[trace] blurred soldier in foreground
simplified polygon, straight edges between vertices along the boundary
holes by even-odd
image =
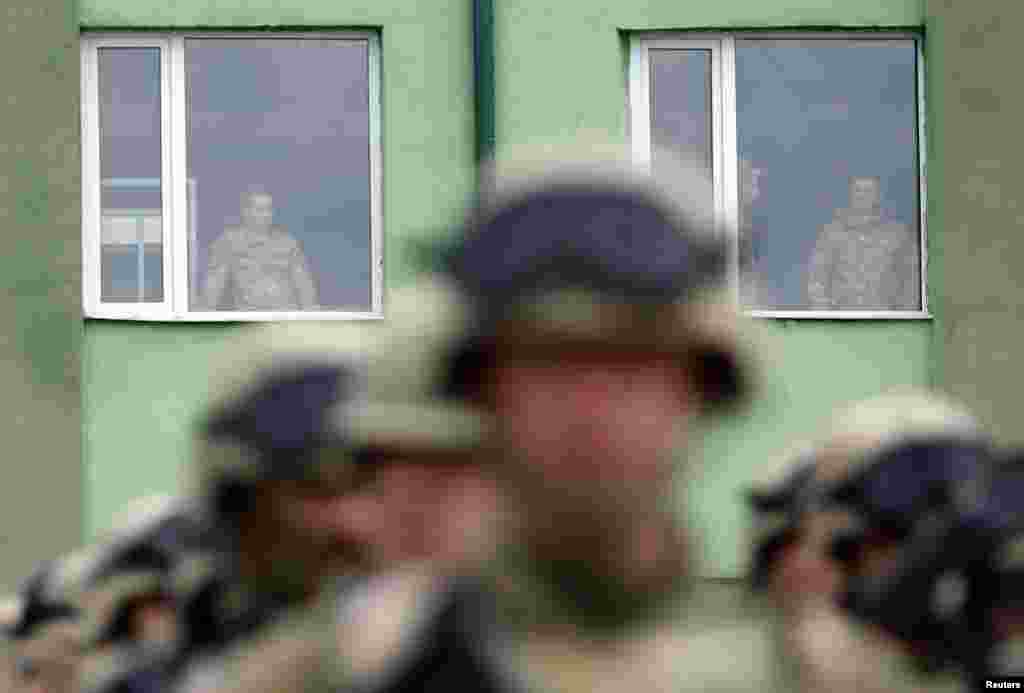
[[[485,416],[463,403],[436,397],[444,363],[439,355],[450,346],[451,325],[456,319],[450,291],[440,283],[429,283],[391,295],[388,309],[390,322],[368,332],[361,393],[334,411],[331,423],[344,433],[352,452],[353,489],[336,508],[337,516],[365,550],[363,568],[372,577],[349,584],[340,594],[336,609],[321,623],[310,613],[311,628],[291,623],[239,650],[231,663],[231,683],[215,690],[248,691],[279,690],[334,690],[375,675],[377,663],[390,657],[406,632],[410,614],[429,613],[454,587],[459,575],[474,570],[493,545],[494,488],[481,464],[480,446],[489,427]],[[211,687],[197,687],[189,690],[206,691]]]
[[[958,406],[925,393],[899,392],[864,401],[838,413],[825,437],[804,451],[784,482],[756,490],[749,496],[757,524],[752,570],[754,587],[766,591],[775,609],[775,642],[793,688],[804,690],[914,690],[930,684],[950,688],[949,680],[920,680],[902,655],[903,648],[881,630],[854,623],[840,610],[839,600],[844,588],[847,565],[834,554],[833,547],[860,536],[860,521],[829,501],[830,490],[861,473],[864,466],[877,453],[920,441],[958,441],[964,446],[983,450],[985,442],[972,417]],[[890,560],[897,546],[897,537],[879,533],[864,544],[864,560],[877,564]],[[982,473],[985,459],[975,458],[959,470],[958,480],[969,481]],[[907,472],[914,470],[914,461],[902,461]],[[912,488],[893,490],[910,498]]]
[[[843,539],[835,548],[847,567],[842,604],[857,618],[887,633],[913,655],[913,661],[934,668],[946,667],[960,674],[974,691],[992,688],[987,682],[1003,676],[1024,676],[1024,656],[1020,646],[1024,632],[1024,567],[1019,549],[1024,531],[1024,468],[977,441],[950,439],[916,440],[882,450],[857,474],[831,491],[831,499],[854,512],[862,524],[861,530]],[[877,537],[886,537],[897,548],[878,561]]]
[[[2,605],[4,634],[10,642],[10,653],[13,659],[12,682],[17,693],[73,693],[77,691],[76,678],[79,659],[79,613],[74,604],[74,596],[80,588],[82,569],[88,557],[87,551],[80,551],[57,560],[43,564],[27,582],[18,596]]]
[[[214,580],[212,554],[215,548],[201,523],[203,516],[199,508],[184,498],[160,496],[141,499],[115,521],[113,530],[101,539],[85,574],[86,581],[78,600],[81,617],[80,637],[83,657],[80,667],[79,690],[83,693],[139,693],[163,691],[188,648],[189,624],[186,609],[188,593],[181,590],[184,585],[197,585],[197,579]]]
[[[468,303],[468,324],[448,359],[447,392],[492,414],[494,431],[488,443],[504,506],[501,542],[479,578],[464,580],[440,600],[418,600],[388,659],[358,670],[357,689],[380,691],[523,691],[678,690],[719,686],[762,690],[764,681],[735,670],[735,658],[747,656],[744,643],[700,648],[685,628],[685,598],[692,575],[689,546],[671,494],[675,472],[705,421],[746,400],[753,382],[736,333],[733,313],[709,298],[722,282],[723,254],[700,213],[688,214],[646,182],[629,176],[611,177],[587,165],[505,187],[484,207],[451,257],[451,275]],[[373,616],[392,605],[386,601],[363,622],[350,625],[353,634],[377,632]],[[358,660],[359,639],[342,640],[342,656]],[[699,661],[713,652],[718,662]]]

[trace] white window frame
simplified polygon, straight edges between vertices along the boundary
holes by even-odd
[[[641,166],[649,169],[651,157],[650,110],[651,106],[649,52],[653,49],[710,50],[712,55],[712,122],[716,230],[726,236],[729,250],[729,281],[734,300],[739,304],[739,284],[738,231],[739,227],[738,154],[736,115],[736,40],[746,38],[818,40],[890,41],[894,39],[913,40],[916,48],[917,149],[919,184],[920,281],[921,309],[904,311],[882,310],[861,311],[847,310],[765,310],[743,307],[748,315],[761,318],[848,320],[929,320],[927,269],[926,160],[924,62],[921,36],[911,32],[740,32],[724,33],[688,32],[643,32],[632,35],[630,43],[628,120],[633,160]]]
[[[83,35],[81,43],[82,212],[83,288],[83,311],[87,318],[146,321],[235,322],[293,320],[374,320],[384,318],[383,217],[383,180],[382,173],[380,40],[374,31],[293,32],[252,32],[185,32],[170,34],[112,33]],[[364,42],[368,43],[371,302],[370,311],[210,311],[189,309],[190,292],[197,290],[188,273],[196,269],[190,258],[189,230],[197,227],[189,217],[188,201],[190,193],[195,202],[195,182],[187,179],[187,126],[185,41],[204,38],[259,39],[325,39]],[[101,301],[101,199],[98,56],[100,48],[140,48],[160,49],[161,85],[161,158],[163,297],[161,302],[114,303]]]

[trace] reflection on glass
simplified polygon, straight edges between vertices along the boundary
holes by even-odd
[[[916,51],[913,41],[738,40],[736,44],[737,130],[739,149],[740,263],[749,285],[744,301],[752,307],[770,309],[865,310],[917,310],[921,308],[917,136]]]
[[[99,116],[101,184],[101,300],[105,302],[159,302],[163,300],[161,153],[160,56],[158,48],[104,48],[99,50]]]
[[[350,40],[290,39],[197,39],[186,42],[188,113],[188,167],[194,189],[189,238],[191,303],[194,310],[367,310],[371,309],[370,176],[368,42]]]
[[[672,175],[671,168],[675,162],[664,158],[670,157],[700,166],[706,171],[707,188],[698,199],[710,209],[713,204],[712,169],[711,72],[711,51],[703,49],[652,49],[649,55],[650,68],[652,167],[656,175]]]

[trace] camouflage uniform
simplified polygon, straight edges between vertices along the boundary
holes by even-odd
[[[299,242],[282,229],[273,226],[268,233],[257,232],[241,227],[227,229],[211,246],[204,295],[205,307],[210,310],[237,310],[278,311],[315,309],[317,304],[316,285]]]
[[[81,612],[76,606],[76,596],[83,585],[83,572],[90,557],[88,550],[83,549],[64,557],[42,564],[25,584],[18,596],[6,603],[4,609],[4,635],[10,642],[14,660],[13,683],[28,687],[41,684],[52,693],[71,693],[76,690],[75,682],[79,659],[80,626]]]
[[[844,210],[822,229],[808,264],[807,295],[810,308],[826,310],[911,310],[920,308],[920,274],[917,238],[905,224],[882,221],[881,216],[856,214]]]

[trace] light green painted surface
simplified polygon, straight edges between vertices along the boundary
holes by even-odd
[[[152,0],[81,0],[80,22],[84,29],[262,28],[376,28],[381,36],[386,284],[394,286],[409,277],[407,241],[447,226],[472,190],[471,166],[474,154],[470,3],[460,0],[413,4],[399,0],[305,0],[293,3],[262,0],[159,2]],[[86,348],[83,362],[87,537],[106,525],[119,505],[141,493],[174,491],[188,456],[188,423],[204,393],[208,358],[231,325],[154,325],[92,321],[86,325]]]
[[[837,407],[900,386],[928,386],[931,333],[927,324],[912,322],[837,323],[785,321],[762,321],[768,347],[764,373],[766,383],[760,397],[746,415],[729,420],[709,434],[701,460],[694,465],[686,491],[692,520],[701,531],[703,566],[709,576],[738,576],[745,557],[747,515],[741,501],[740,492],[752,478],[771,476],[780,469],[781,456],[797,442],[815,434]]]
[[[306,0],[287,8],[276,2],[182,2],[171,4],[120,0],[83,0],[81,24],[98,28],[137,27],[380,26],[383,50],[386,224],[390,285],[404,277],[401,239],[448,222],[452,210],[469,191],[470,178],[463,167],[471,161],[473,145],[469,2],[415,3]],[[921,25],[921,2],[782,2],[755,0],[625,2],[621,0],[562,3],[497,2],[497,136],[499,145],[570,136],[582,130],[625,136],[624,30],[748,27],[904,27]],[[706,462],[693,470],[689,497],[695,523],[704,531],[706,572],[717,576],[738,572],[744,522],[737,491],[793,436],[811,432],[835,406],[898,385],[929,383],[931,324],[922,322],[861,323],[769,321],[763,324],[775,339],[779,359],[769,366],[767,390],[749,415],[718,430],[708,440]],[[140,493],[174,489],[188,454],[187,423],[204,391],[207,359],[228,326],[149,325],[92,322],[87,325],[84,360],[85,418],[89,534],[106,522],[119,504]]]
[[[498,148],[531,142],[557,140],[585,131],[614,139],[625,139],[627,86],[622,67],[628,58],[623,33],[632,30],[829,27],[834,28],[921,27],[924,23],[924,4],[918,0],[831,1],[725,0],[698,2],[694,0],[594,0],[554,3],[537,0],[507,0],[496,4],[497,55],[496,66]],[[714,576],[735,576],[740,569],[746,521],[738,493],[795,435],[808,434],[838,405],[901,385],[927,385],[930,381],[930,322],[849,323],[765,321],[765,326],[776,338],[780,359],[770,369],[767,391],[748,417],[732,421],[709,437],[706,463],[693,470],[687,496],[693,521],[704,534],[704,572]]]
[[[1020,230],[1024,224],[1024,144],[1020,136],[1024,99],[1024,92],[1012,85],[1019,83],[1020,39],[1015,29],[1024,17],[1024,3],[1004,1],[972,4],[946,0],[930,0],[929,41],[939,49],[942,64],[933,76],[933,103],[941,130],[936,139],[943,147],[943,176],[933,187],[941,201],[944,254],[942,264],[944,292],[936,300],[942,318],[936,342],[942,362],[937,372],[940,385],[969,404],[1000,440],[1024,444],[1024,429],[1021,425],[1021,346],[1024,342],[1024,313],[1022,309],[1024,238]]]
[[[0,280],[0,391],[3,397],[0,438],[4,444],[0,492],[0,589],[10,590],[23,581],[37,563],[73,548],[79,539],[82,507],[80,350],[83,341],[80,314],[80,220],[78,120],[79,69],[74,7],[71,1],[8,0],[0,5],[0,80],[5,93],[0,112]]]

